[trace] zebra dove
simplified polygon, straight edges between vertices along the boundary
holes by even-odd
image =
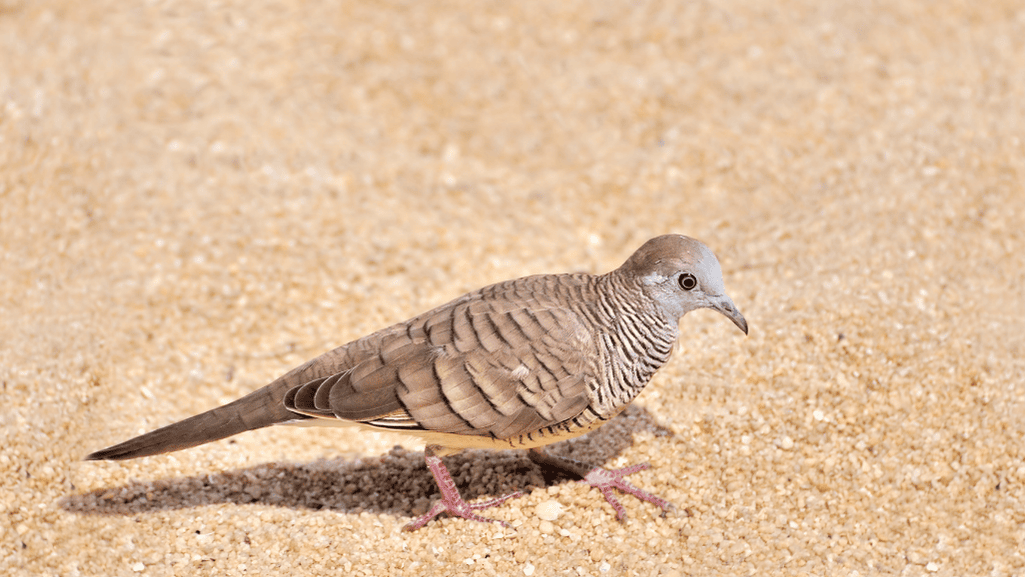
[[[88,460],[121,460],[180,450],[272,424],[348,424],[418,436],[426,441],[425,459],[442,495],[428,512],[405,527],[414,531],[442,512],[471,520],[496,522],[474,512],[500,504],[520,493],[472,504],[463,500],[440,457],[470,448],[529,449],[528,456],[539,465],[566,470],[600,490],[622,520],[627,514],[613,492],[615,488],[669,510],[671,504],[630,484],[624,477],[648,466],[644,464],[611,471],[543,453],[539,447],[589,432],[620,413],[669,359],[678,335],[678,320],[688,312],[705,307],[721,312],[746,334],[748,324],[724,290],[720,266],[714,254],[699,241],[680,235],[665,235],[646,242],[621,267],[604,275],[556,274],[529,276],[484,287],[418,316],[343,345],[297,367],[266,386],[235,401],[86,456]]]

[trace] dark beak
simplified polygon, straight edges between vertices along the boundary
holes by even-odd
[[[748,325],[746,320],[728,296],[724,295],[713,301],[713,308],[728,318],[741,330],[748,335]]]

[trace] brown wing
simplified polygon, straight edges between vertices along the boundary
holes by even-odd
[[[398,430],[486,436],[507,440],[578,416],[589,404],[587,383],[594,343],[575,313],[553,301],[536,285],[528,290],[517,284],[553,282],[553,277],[527,277],[478,291],[426,314],[351,344],[345,352],[353,358],[349,369],[310,381],[289,391],[285,399],[286,408],[313,417],[342,419]]]

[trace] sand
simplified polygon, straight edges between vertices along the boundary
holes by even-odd
[[[550,2],[81,2],[0,0],[0,379],[3,452],[0,456],[0,574],[41,576],[222,575],[1019,575],[1025,573],[1025,141],[1025,7],[1019,2]],[[470,451],[447,461],[467,499],[525,491],[489,515],[512,522],[515,530],[445,517],[410,535],[399,529],[434,500],[436,492],[416,440],[344,429],[270,428],[183,452],[121,463],[81,462],[88,452],[236,398],[315,355],[491,282],[538,272],[610,271],[646,239],[669,231],[700,237],[719,254],[730,293],[751,324],[747,338],[713,311],[686,316],[677,353],[624,415],[591,435],[551,449],[611,467],[650,461],[631,481],[676,503],[674,515],[625,496],[629,519],[621,525],[599,493],[567,478],[546,478],[522,453]]]

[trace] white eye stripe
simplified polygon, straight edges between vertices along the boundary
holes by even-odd
[[[641,277],[641,282],[646,285],[656,285],[661,284],[667,280],[667,276],[656,272]]]

